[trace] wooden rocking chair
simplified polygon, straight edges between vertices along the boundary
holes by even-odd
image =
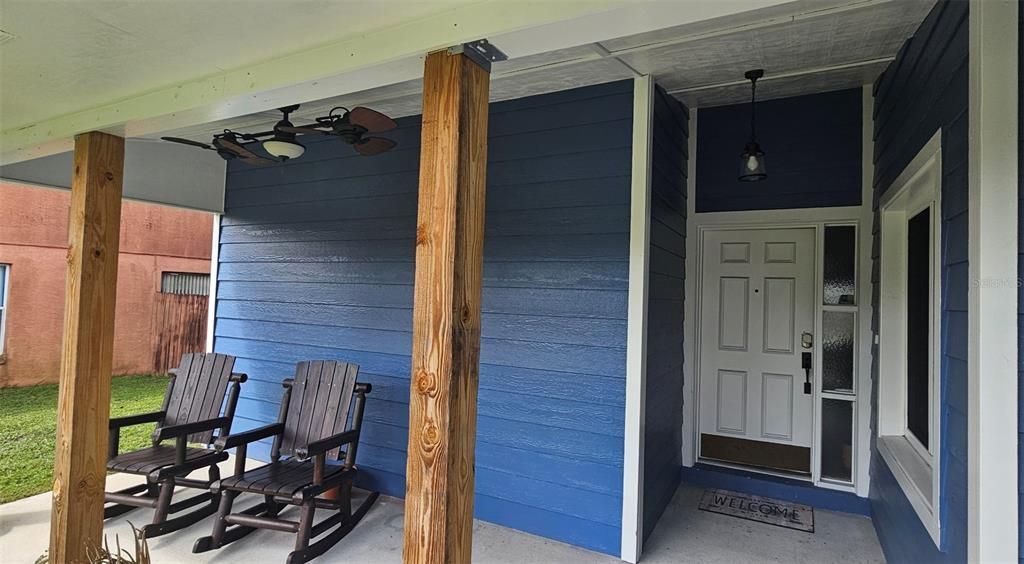
[[[184,354],[179,368],[172,371],[161,411],[110,419],[107,470],[146,476],[146,482],[120,491],[105,493],[105,502],[115,504],[105,507],[104,518],[110,518],[142,506],[156,509],[152,523],[140,529],[144,538],[151,538],[184,528],[214,513],[219,503],[219,496],[209,491],[209,486],[220,478],[217,464],[229,458],[226,452],[211,447],[214,429],[219,429],[218,436],[222,437],[228,434],[242,383],[246,381],[246,375],[232,372],[235,358],[226,354]],[[124,427],[153,422],[158,424],[152,435],[152,446],[118,455],[120,431]],[[203,489],[204,493],[173,503],[171,499],[176,486]],[[184,478],[190,472],[208,467],[209,481]],[[204,507],[171,519],[167,516],[205,502]],[[225,406],[224,400],[229,381],[233,383]],[[189,442],[208,446],[204,448],[188,447]],[[162,444],[168,439],[174,439],[174,445]],[[223,405],[224,415],[218,416]]]
[[[357,383],[358,365],[334,361],[307,361],[298,363],[294,380],[286,380],[277,423],[219,439],[216,444],[221,449],[236,449],[235,475],[214,484],[211,489],[222,496],[212,535],[198,539],[193,548],[194,554],[215,549],[242,538],[259,528],[296,533],[295,550],[288,555],[287,563],[292,564],[308,561],[322,554],[353,530],[378,497],[379,492],[372,492],[353,513],[352,508],[352,487],[356,472],[355,460],[366,395],[372,389],[369,384]],[[270,463],[254,470],[245,471],[246,448],[249,443],[274,436]],[[233,500],[243,491],[264,496],[264,501],[240,513],[231,513]],[[279,519],[278,514],[287,505],[301,506],[298,522]],[[334,513],[314,525],[315,509],[326,509]],[[317,497],[332,490],[337,490],[336,500]],[[311,540],[336,526],[335,530],[310,545]],[[337,460],[343,457],[342,465],[327,465],[327,459]]]

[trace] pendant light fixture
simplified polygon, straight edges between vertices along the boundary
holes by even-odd
[[[270,154],[281,159],[283,161],[300,157],[305,152],[305,147],[296,140],[296,133],[282,130],[282,128],[293,128],[293,124],[289,120],[289,114],[297,109],[299,105],[294,105],[278,109],[283,113],[283,119],[278,122],[274,128],[274,136],[262,142],[262,147]]]
[[[751,124],[750,141],[746,144],[741,157],[740,170],[738,180],[750,182],[763,180],[767,178],[765,155],[756,140],[755,118],[756,88],[756,81],[764,76],[764,69],[756,69],[745,72],[745,76],[751,83],[751,103],[750,114]]]

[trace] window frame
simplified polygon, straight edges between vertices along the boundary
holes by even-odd
[[[168,295],[191,296],[209,296],[211,287],[212,278],[210,273],[206,272],[176,271],[161,271],[159,282],[158,293]],[[178,277],[191,278],[198,280],[202,278],[205,285],[204,291],[198,292],[192,291],[189,288],[184,291],[168,291],[167,287],[169,279],[173,279]]]
[[[942,318],[941,189],[941,131],[938,131],[925,145],[882,197],[879,208],[881,233],[879,327],[877,338],[879,355],[878,398],[878,450],[935,543],[939,547],[941,532],[940,510],[941,436],[941,322]],[[910,219],[930,207],[930,252],[929,271],[931,279],[929,302],[929,436],[927,449],[908,428],[906,391],[907,387],[907,227]]]
[[[8,315],[9,287],[9,283],[11,272],[11,265],[7,263],[0,263],[0,269],[3,273],[2,281],[0,281],[0,356],[5,355],[6,329],[6,324]]]

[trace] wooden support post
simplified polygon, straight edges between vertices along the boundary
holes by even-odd
[[[481,288],[486,175],[489,72],[465,55],[443,51],[428,55],[425,63],[414,308],[407,484],[405,506],[404,560],[417,563],[469,563],[471,558],[477,394],[479,365]]]
[[[90,132],[76,136],[69,226],[63,342],[57,422],[57,443],[55,457],[49,561],[56,563],[86,563],[87,551],[100,546],[102,535],[117,271],[123,172],[124,142],[122,138],[99,132]]]

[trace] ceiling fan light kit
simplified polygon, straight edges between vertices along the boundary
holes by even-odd
[[[301,157],[305,151],[305,146],[297,142],[275,137],[262,142],[262,147],[270,154],[285,160]]]
[[[279,108],[283,116],[270,132],[244,133],[228,130],[216,135],[210,144],[174,137],[161,137],[167,141],[215,151],[226,160],[239,159],[251,165],[264,165],[276,162],[283,162],[301,157],[305,152],[305,146],[297,140],[297,136],[316,134],[338,137],[361,155],[370,156],[386,152],[398,144],[389,138],[366,135],[390,130],[398,127],[396,123],[385,115],[365,107],[357,107],[350,110],[343,107],[333,108],[327,116],[317,117],[315,123],[299,126],[293,125],[289,118],[290,113],[298,109],[298,105]],[[258,142],[264,151],[277,159],[269,159],[253,153],[248,146]]]
[[[296,141],[296,133],[284,130],[294,126],[289,120],[290,113],[298,109],[298,105],[287,106],[279,109],[283,113],[283,117],[275,126],[273,132],[273,137],[262,142],[263,149],[268,153],[285,161],[296,158],[301,157],[305,150],[305,146]]]

